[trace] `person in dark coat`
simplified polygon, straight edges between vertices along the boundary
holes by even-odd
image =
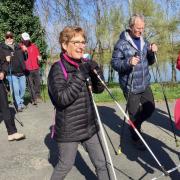
[[[129,23],[129,28],[121,33],[120,37],[115,46],[113,51],[111,64],[112,64],[113,69],[117,71],[119,75],[119,80],[120,86],[123,91],[124,95],[127,100],[127,108],[130,118],[133,122],[140,133],[141,131],[141,126],[144,121],[150,117],[153,112],[155,108],[154,99],[151,89],[150,84],[150,80],[149,65],[153,64],[155,59],[154,54],[157,50],[156,44],[151,44],[143,38],[143,34],[145,26],[144,16],[136,14],[130,18]],[[132,127],[129,127],[134,145],[140,150],[146,150],[143,144],[135,132]]]
[[[4,80],[6,72],[7,72],[7,66],[8,68],[7,62],[1,59],[1,56],[0,59],[0,109],[1,117],[4,121],[7,130],[8,136],[8,140],[11,141],[17,140],[21,140],[25,138],[25,135],[17,132],[17,128],[16,128],[14,119],[10,111],[8,103],[7,92],[6,87],[3,80]]]
[[[103,77],[102,72],[95,61],[83,61],[83,55],[85,50],[86,38],[84,30],[79,27],[65,27],[60,34],[59,41],[61,46],[62,52],[60,55],[60,61],[54,63],[51,68],[48,77],[48,89],[51,100],[56,109],[55,128],[55,133],[54,137],[58,143],[59,151],[59,161],[54,170],[52,175],[51,180],[63,180],[67,174],[71,169],[74,163],[79,143],[83,145],[87,151],[94,166],[99,180],[105,180],[109,179],[105,158],[98,134],[99,129],[96,114],[88,87],[90,82],[94,93],[101,93],[104,89],[103,85],[101,84],[93,70],[94,69]],[[87,78],[91,79],[90,80],[88,84]]]
[[[0,55],[3,59],[7,61],[8,63],[7,79],[8,79],[12,95],[13,95],[14,100],[17,111],[22,112],[22,111],[25,107],[24,102],[24,98],[26,87],[25,68],[25,60],[26,56],[25,55],[21,49],[19,45],[14,42],[14,37],[12,32],[8,31],[5,35],[5,42],[1,44],[0,49]]]

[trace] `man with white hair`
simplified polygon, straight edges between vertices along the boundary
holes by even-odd
[[[41,59],[40,53],[38,48],[35,44],[31,42],[30,37],[30,35],[26,32],[25,32],[21,34],[22,40],[21,44],[20,45],[23,51],[26,52],[27,52],[28,56],[27,60],[25,61],[26,67],[26,71],[28,72],[26,75],[28,82],[28,86],[31,97],[31,100],[33,105],[37,105],[37,103],[41,101],[40,88],[40,81],[39,62]]]
[[[152,114],[155,108],[154,97],[150,85],[150,80],[149,65],[151,65],[155,62],[155,58],[154,54],[157,50],[156,44],[150,44],[143,36],[145,25],[145,21],[143,15],[135,14],[130,18],[129,23],[129,28],[122,32],[119,39],[116,44],[113,51],[111,64],[112,64],[113,69],[117,71],[119,75],[119,82],[120,86],[123,91],[124,95],[127,100],[127,108],[130,118],[133,122],[139,132],[141,133],[141,126],[143,122],[149,118]],[[137,135],[131,125],[129,128],[131,133],[131,137],[135,146],[140,150],[145,150],[145,146]]]

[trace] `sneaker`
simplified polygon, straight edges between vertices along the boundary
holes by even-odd
[[[37,99],[37,103],[41,103],[43,101],[41,97],[38,97]]]
[[[17,112],[23,112],[23,108],[22,107],[18,107]]]
[[[23,104],[21,104],[21,109],[26,109],[28,107]]]
[[[32,102],[33,105],[37,105],[37,100],[35,100],[33,101]]]
[[[15,133],[11,135],[8,135],[8,141],[14,141],[14,140],[18,141],[24,139],[25,139],[25,135],[20,133]]]
[[[133,144],[135,147],[137,149],[141,151],[145,151],[146,149],[146,147],[140,139],[136,141],[133,140]]]

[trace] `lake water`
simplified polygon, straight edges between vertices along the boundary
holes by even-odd
[[[164,63],[159,63],[159,67],[161,78],[163,82],[170,82],[171,80],[171,63],[167,62],[162,62]],[[155,77],[156,79],[157,77],[158,82],[160,82],[159,79],[158,74],[156,70],[156,66],[154,65],[150,67],[149,68],[151,76],[151,82],[155,82],[154,75]],[[49,72],[50,66],[47,66],[45,72],[44,72],[42,77],[43,83],[47,84],[47,77]],[[105,80],[107,83],[108,79],[108,67],[106,64],[104,67],[104,74]],[[180,71],[178,70],[176,70],[176,73],[177,81],[180,82]],[[114,82],[118,82],[118,73],[116,72],[115,71]],[[154,73],[151,72],[153,71]]]
[[[161,79],[164,82],[170,82],[171,80],[172,73],[171,68],[171,63],[167,62],[162,62],[164,63],[159,63],[159,67]],[[150,67],[149,68],[151,76],[151,82],[155,82],[155,78],[157,78],[158,82],[160,81],[159,78],[156,67],[156,65],[154,65]],[[104,69],[104,74],[105,80],[107,83],[108,79],[108,66],[105,66]],[[176,70],[176,77],[178,82],[180,82],[180,71],[178,70]],[[118,74],[116,71],[114,77],[114,82],[118,82]]]

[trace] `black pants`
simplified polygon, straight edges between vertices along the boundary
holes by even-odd
[[[0,111],[2,115],[2,119],[4,120],[5,125],[7,129],[8,135],[10,135],[17,132],[17,130],[15,124],[14,119],[11,114],[8,103],[7,94],[4,83],[1,80],[0,82]]]
[[[28,77],[27,75],[28,89],[31,96],[32,101],[35,101],[39,96],[40,98],[40,77],[39,70],[32,70],[34,71],[30,71]]]
[[[131,119],[138,130],[140,131],[142,123],[151,116],[155,108],[154,98],[152,92],[151,88],[148,86],[145,90],[144,92],[137,94],[129,93],[129,99],[127,94],[125,94],[125,96],[128,102],[127,104],[127,108],[129,115],[130,119]],[[136,134],[134,130],[131,127],[130,129],[131,135],[133,140],[138,140],[139,138]]]

